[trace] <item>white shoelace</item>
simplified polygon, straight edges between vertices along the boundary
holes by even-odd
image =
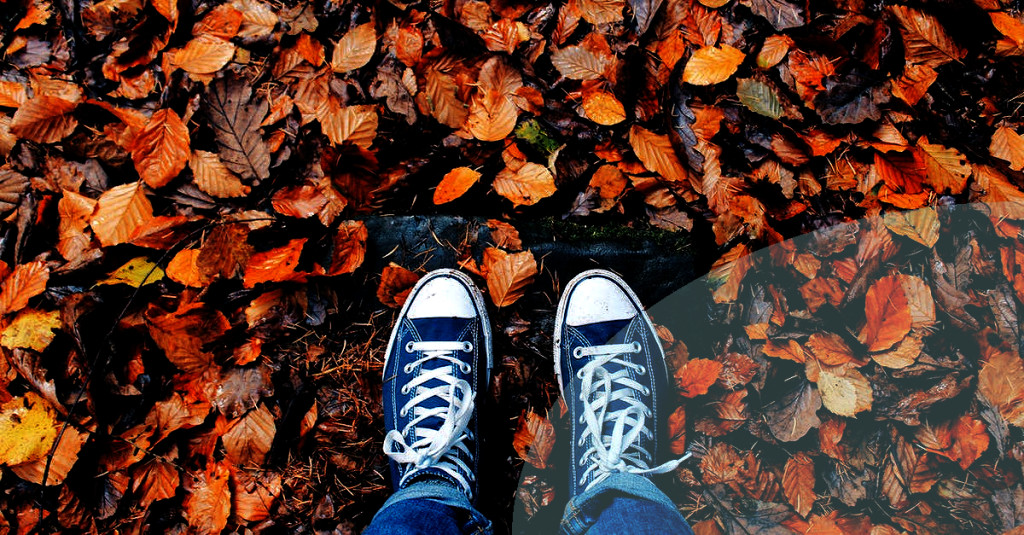
[[[475,393],[468,381],[454,377],[451,366],[442,366],[432,370],[423,370],[403,386],[401,393],[407,395],[414,390],[414,395],[400,410],[399,416],[406,417],[411,410],[413,417],[401,432],[392,429],[385,437],[384,453],[398,463],[413,465],[402,477],[399,486],[403,485],[414,475],[424,469],[432,467],[443,472],[455,480],[472,500],[472,487],[463,474],[473,474],[473,470],[454,454],[456,448],[468,457],[472,456],[465,442],[472,434],[466,429],[473,415]],[[409,353],[420,351],[424,354],[418,359],[405,365],[401,371],[409,375],[417,366],[434,359],[445,360],[458,367],[462,373],[470,373],[472,366],[454,356],[455,351],[472,352],[472,345],[468,342],[409,342],[404,349]],[[442,425],[436,429],[418,426],[423,420],[434,417],[442,418]],[[425,401],[436,396],[442,400],[441,406],[432,408],[421,406]],[[415,439],[412,444],[407,444],[405,436],[415,429]],[[436,380],[443,384],[433,387],[423,386],[428,382]]]
[[[573,358],[596,357],[580,369],[576,376],[582,380],[580,399],[584,405],[582,421],[586,426],[578,443],[581,448],[589,439],[590,447],[581,455],[580,466],[588,465],[577,484],[582,485],[595,470],[598,474],[587,486],[585,491],[614,473],[625,472],[643,475],[665,473],[673,470],[691,454],[667,462],[652,468],[647,465],[652,459],[652,455],[637,443],[640,436],[650,439],[654,436],[647,427],[646,420],[653,416],[648,406],[634,395],[633,391],[641,392],[645,396],[650,395],[649,389],[630,377],[630,369],[643,376],[647,371],[643,366],[618,357],[624,354],[641,352],[641,346],[635,342],[631,344],[613,344],[575,348]],[[608,413],[609,404],[618,401],[624,402],[626,407]],[[611,435],[605,435],[603,431],[606,422],[615,422]],[[611,374],[604,366],[608,364],[618,364],[623,368]]]

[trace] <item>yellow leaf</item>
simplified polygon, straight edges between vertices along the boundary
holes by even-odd
[[[706,46],[695,52],[685,66],[683,74],[683,81],[695,85],[710,85],[722,82],[730,78],[736,71],[745,58],[745,54],[740,50],[728,45],[722,45],[722,47]]]
[[[44,458],[48,453],[56,437],[57,429],[55,414],[42,397],[30,391],[23,397],[16,397],[0,406],[0,463],[9,466],[33,461]]]
[[[141,182],[134,182],[114,187],[103,193],[98,200],[90,225],[103,246],[116,245],[127,241],[135,230],[153,217],[152,207],[145,195]]]
[[[921,159],[925,162],[926,174],[925,183],[929,184],[939,192],[949,189],[951,193],[958,194],[962,192],[968,179],[972,172],[972,168],[963,154],[956,150],[939,145],[929,143],[927,137],[922,136],[917,142]]]
[[[376,48],[376,34],[374,22],[370,22],[357,26],[350,31],[336,44],[332,58],[332,70],[337,73],[344,73],[364,66],[372,57]]]
[[[937,214],[934,209],[927,207],[914,210],[904,211],[891,211],[884,214],[883,219],[885,226],[892,232],[909,238],[928,247],[934,246],[939,237],[940,225]]]
[[[853,417],[858,413],[871,409],[873,398],[872,388],[869,382],[860,372],[853,368],[841,366],[833,368],[823,366],[820,371],[817,383],[821,395],[823,404],[829,411],[841,416]]]
[[[136,257],[126,263],[110,274],[109,278],[95,283],[99,285],[126,284],[137,289],[141,286],[154,283],[164,278],[165,273],[157,264],[144,257]]]
[[[40,352],[46,349],[55,336],[54,329],[59,329],[62,325],[59,311],[42,311],[31,309],[21,311],[5,330],[0,338],[0,344],[9,349],[20,348],[28,348]]]

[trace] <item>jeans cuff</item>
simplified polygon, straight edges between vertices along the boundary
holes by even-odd
[[[386,509],[403,501],[413,499],[427,499],[449,507],[465,510],[472,522],[472,533],[490,533],[492,525],[480,512],[475,509],[468,498],[462,490],[444,480],[430,479],[415,482],[408,486],[395,492],[389,498],[378,511],[374,518]]]
[[[627,473],[614,473],[589,489],[573,498],[566,506],[561,525],[562,533],[573,535],[582,535],[590,528],[600,514],[602,506],[597,499],[603,498],[606,493],[612,493],[631,497],[656,503],[675,511],[675,504],[648,478],[637,474]]]

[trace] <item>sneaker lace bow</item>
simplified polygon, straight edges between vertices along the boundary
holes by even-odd
[[[582,380],[580,399],[583,404],[581,423],[586,424],[578,444],[581,448],[589,441],[590,446],[581,457],[580,465],[589,464],[579,480],[580,486],[596,471],[595,476],[585,490],[618,471],[643,475],[667,473],[673,470],[691,454],[651,467],[652,455],[640,445],[639,438],[653,439],[653,435],[646,422],[653,414],[646,404],[635,394],[651,395],[649,388],[634,379],[631,370],[638,375],[643,375],[648,371],[641,365],[622,358],[625,354],[641,352],[641,346],[635,342],[631,344],[612,344],[575,348],[574,358],[595,357],[578,371],[577,376]],[[622,368],[612,373],[605,367],[610,364],[618,365]],[[603,432],[607,423],[614,423],[610,434]],[[610,412],[609,407],[616,402],[617,409]]]
[[[467,427],[473,415],[475,394],[469,382],[452,375],[456,366],[463,373],[470,373],[471,365],[455,356],[456,351],[472,352],[472,344],[468,342],[408,342],[405,348],[408,353],[423,352],[419,358],[405,365],[401,371],[408,374],[426,362],[439,359],[451,364],[422,370],[402,387],[402,394],[414,394],[400,410],[399,416],[405,418],[411,413],[412,417],[401,431],[391,430],[385,437],[384,452],[397,463],[411,465],[411,469],[405,471],[398,486],[403,486],[413,476],[426,468],[436,468],[458,483],[471,498],[472,490],[466,475],[472,475],[472,470],[455,453],[460,450],[467,457],[471,456],[465,441],[473,437]],[[441,401],[436,407],[424,402],[438,397]],[[440,419],[440,426],[426,424],[427,419]],[[407,443],[406,436],[412,437],[413,443]],[[433,382],[433,386],[425,386],[429,382]]]

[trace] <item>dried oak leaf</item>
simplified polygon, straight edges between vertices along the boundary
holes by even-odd
[[[813,507],[816,497],[814,489],[816,480],[813,460],[801,451],[787,461],[782,478],[782,485],[787,500],[797,513],[805,519]]]
[[[529,250],[510,254],[497,248],[487,248],[494,260],[485,264],[488,292],[496,306],[501,307],[509,306],[525,294],[526,287],[532,282],[537,274],[537,265],[533,255]]]
[[[405,302],[415,284],[419,280],[420,276],[394,263],[391,263],[384,268],[381,274],[381,281],[377,291],[378,300],[383,304],[390,307],[395,308],[401,307]]]
[[[7,314],[21,310],[28,304],[28,300],[44,292],[49,278],[49,269],[43,261],[36,261],[17,265],[0,285],[0,314]]]
[[[204,345],[214,341],[230,328],[230,324],[221,311],[205,308],[201,302],[184,306],[175,312],[165,313],[151,305],[145,314],[151,337],[164,352],[169,361],[184,372],[204,372],[213,365],[213,354],[202,349]]]
[[[555,431],[553,426],[547,418],[532,411],[524,411],[520,416],[518,426],[513,438],[513,447],[519,457],[535,467],[541,469],[545,469],[547,465],[547,460],[554,446],[555,440]]]
[[[357,26],[345,34],[336,44],[332,56],[331,66],[334,72],[343,73],[354,70],[363,66],[369,62],[375,52],[377,36],[374,22],[369,22]]]
[[[145,126],[135,137],[129,149],[136,169],[146,184],[155,189],[164,186],[179,174],[184,168],[189,156],[189,133],[181,118],[172,110],[164,108],[155,112]]]
[[[228,429],[222,436],[227,460],[237,467],[252,464],[261,465],[271,447],[277,430],[273,415],[265,404],[260,404],[241,418],[230,423]]]
[[[261,135],[259,126],[267,114],[269,106],[264,99],[251,100],[252,88],[243,81],[232,78],[225,78],[212,83],[207,91],[205,101],[210,124],[214,129],[217,142],[220,149],[220,158],[229,169],[244,179],[259,181],[269,177],[270,153]]]
[[[692,359],[682,366],[675,374],[676,385],[681,395],[688,398],[692,398],[707,393],[709,388],[718,380],[723,367],[722,363],[714,360],[704,359]]]
[[[152,206],[146,196],[144,188],[141,182],[133,182],[112,188],[102,194],[97,201],[95,211],[92,215],[90,225],[102,245],[107,246],[119,244],[129,241],[137,230],[153,217],[153,211]]]
[[[477,183],[481,175],[479,172],[468,167],[457,167],[445,175],[435,190],[433,196],[433,202],[437,205],[450,202],[460,197],[470,189],[473,185]]]
[[[226,527],[231,509],[231,492],[228,485],[230,472],[225,462],[215,462],[210,458],[204,471],[185,476],[184,480],[186,493],[182,506],[183,513],[191,532],[199,534],[211,535],[218,534]]]
[[[340,224],[333,240],[333,247],[330,266],[327,274],[332,276],[354,272],[363,263],[366,251],[366,244],[368,237],[368,231],[363,221],[345,221]]]

